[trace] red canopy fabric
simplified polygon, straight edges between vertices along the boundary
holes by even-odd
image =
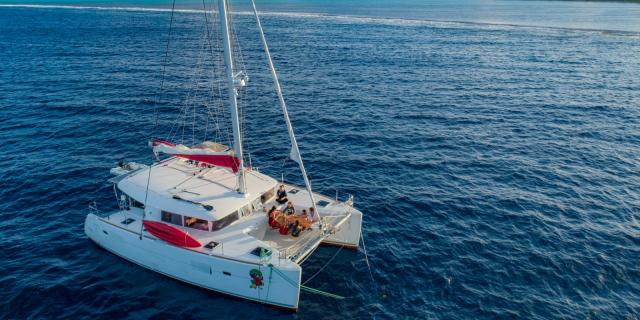
[[[190,148],[183,145],[177,145],[173,143],[158,139],[153,139],[150,144],[154,152],[160,152],[183,158],[218,166],[227,167],[231,169],[235,173],[239,172],[238,171],[240,160],[233,155],[231,151],[215,152],[210,150],[198,148]]]

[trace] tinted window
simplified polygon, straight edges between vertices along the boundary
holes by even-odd
[[[219,230],[225,227],[235,221],[238,220],[239,216],[237,211],[223,218],[216,221],[212,221],[212,227],[211,231],[214,231]]]
[[[200,219],[193,217],[184,216],[184,226],[192,228],[201,230],[208,231],[208,222],[209,221]]]
[[[144,205],[141,203],[132,198],[130,198],[130,206],[133,207],[140,208],[144,209]]]
[[[161,211],[162,216],[161,217],[162,221],[182,226],[182,216],[180,215],[165,211]]]

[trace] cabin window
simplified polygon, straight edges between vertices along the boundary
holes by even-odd
[[[219,230],[227,226],[233,222],[239,219],[239,216],[237,211],[230,214],[223,218],[216,221],[212,221],[212,226],[211,231],[214,231]]]
[[[140,202],[139,202],[134,199],[130,197],[129,198],[130,207],[132,207],[144,209],[144,205]]]
[[[275,187],[262,194],[261,199],[261,201],[263,204],[271,200],[274,196],[276,191]]]
[[[118,191],[120,191],[119,205],[121,206],[121,209],[130,210],[130,208],[140,208],[144,209],[144,205],[128,195],[118,189]]]
[[[161,219],[162,221],[177,225],[182,226],[182,217],[181,215],[165,211],[161,211]]]
[[[208,222],[209,221],[200,219],[193,217],[184,216],[184,226],[186,227],[207,231],[209,230],[208,223]]]

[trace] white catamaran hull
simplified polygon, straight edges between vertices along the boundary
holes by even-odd
[[[348,248],[352,249],[357,250],[359,242],[361,236],[362,214],[361,212],[354,209],[351,213],[351,216],[341,225],[336,228],[338,231],[334,234],[330,236],[322,242],[322,244]]]
[[[283,267],[274,266],[274,271],[268,266],[257,263],[253,263],[232,258],[210,255],[175,246],[146,234],[141,239],[139,234],[118,225],[116,221],[110,221],[93,214],[88,214],[85,221],[85,232],[90,239],[103,248],[125,259],[144,267],[180,281],[217,292],[274,306],[293,311],[297,310],[299,298],[299,286],[301,279],[301,267],[296,264],[288,264]],[[262,276],[263,286],[252,286],[252,271],[257,269]]]

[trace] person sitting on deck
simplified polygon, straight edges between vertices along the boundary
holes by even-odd
[[[286,233],[291,233],[299,224],[299,222],[297,220],[292,223],[289,223],[287,227],[288,232]]]
[[[303,218],[308,218],[307,210],[305,209],[303,209],[301,214],[299,215],[298,216],[298,217]]]
[[[275,224],[275,228],[276,228],[282,225],[286,225],[286,219],[284,214],[280,211],[275,211],[274,216]]]
[[[286,224],[282,223],[284,224],[280,224],[279,229],[279,233],[282,235],[287,235],[289,233],[289,229],[286,225]]]
[[[291,201],[288,201],[287,206],[283,211],[287,216],[295,214],[295,209]]]
[[[291,235],[294,237],[298,237],[300,234],[304,229],[299,223],[299,220],[298,222],[297,219],[292,228]]]
[[[274,205],[268,212],[268,221],[269,225],[273,228],[277,227],[277,223],[275,219],[276,206]]]
[[[284,185],[281,185],[278,190],[277,192],[277,196],[276,200],[279,204],[283,204],[288,202],[287,193]]]

